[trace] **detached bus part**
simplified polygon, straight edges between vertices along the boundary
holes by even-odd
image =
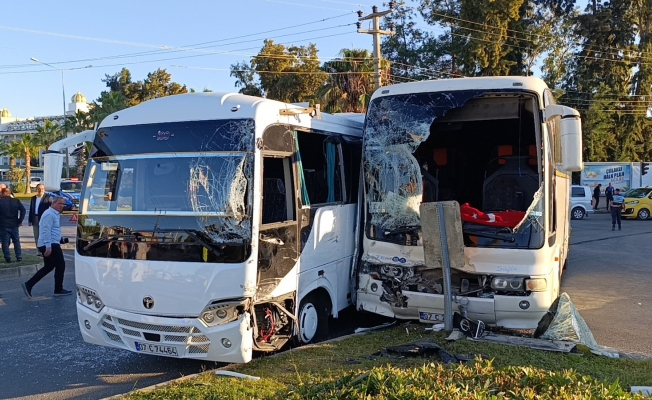
[[[254,351],[277,351],[293,338],[307,344],[327,334],[329,318],[352,303],[350,280],[353,260],[357,256],[355,245],[359,178],[361,159],[363,115],[331,115],[309,108],[238,94],[199,93],[158,98],[108,116],[94,132],[87,132],[84,140],[92,140],[95,150],[89,160],[81,196],[75,262],[79,327],[86,342],[147,354],[228,362],[249,362]],[[71,144],[60,142],[50,150]],[[57,161],[57,153],[45,157]]]
[[[541,79],[529,77],[483,77],[417,82],[384,87],[374,93],[368,110],[364,134],[364,232],[361,262],[357,267],[357,308],[387,316],[432,321],[442,319],[444,307],[441,269],[425,266],[419,208],[422,202],[454,200],[461,204],[465,264],[453,272],[452,282],[457,308],[471,318],[507,328],[534,328],[559,294],[560,282],[568,251],[570,172],[582,170],[580,118],[576,110],[555,104],[552,94]]]

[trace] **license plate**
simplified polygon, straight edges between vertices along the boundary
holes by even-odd
[[[155,344],[138,342],[134,342],[137,351],[141,353],[160,355],[175,357],[179,357],[179,355],[177,347]]]
[[[443,322],[444,320],[444,315],[442,314],[430,313],[424,312],[420,312],[420,320],[430,321],[437,322]]]

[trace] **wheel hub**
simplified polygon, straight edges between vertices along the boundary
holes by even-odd
[[[303,343],[307,343],[311,341],[314,337],[317,331],[318,323],[318,314],[315,305],[311,303],[307,303],[301,310],[299,317],[300,336]]]

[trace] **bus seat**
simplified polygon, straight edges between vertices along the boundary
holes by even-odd
[[[537,160],[537,149],[536,145],[530,145],[528,148],[528,165],[533,166],[537,166],[538,161]]]
[[[527,166],[527,157],[514,157],[505,157],[505,165],[486,178],[483,185],[483,205],[482,210],[486,212],[510,210],[517,211],[526,211],[532,201],[535,193],[539,188],[539,174]]]
[[[282,222],[287,220],[287,209],[285,189],[283,180],[275,178],[267,178],[263,180],[263,198],[262,223],[264,224],[278,222]]]
[[[513,147],[510,145],[501,145],[497,147],[497,157],[503,157],[512,156],[513,154]],[[499,165],[505,165],[507,161],[503,159],[499,159],[501,160],[498,160]]]

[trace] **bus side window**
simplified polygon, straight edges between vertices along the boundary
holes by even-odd
[[[343,202],[343,181],[342,154],[340,145],[326,135],[296,131],[297,146],[299,151],[300,166],[302,174],[301,178],[303,195],[303,205],[311,205]]]
[[[290,157],[277,158],[275,157],[264,157],[263,161],[262,216],[262,223],[265,224],[289,221],[295,220],[294,209],[295,211],[292,165],[292,161]]]

